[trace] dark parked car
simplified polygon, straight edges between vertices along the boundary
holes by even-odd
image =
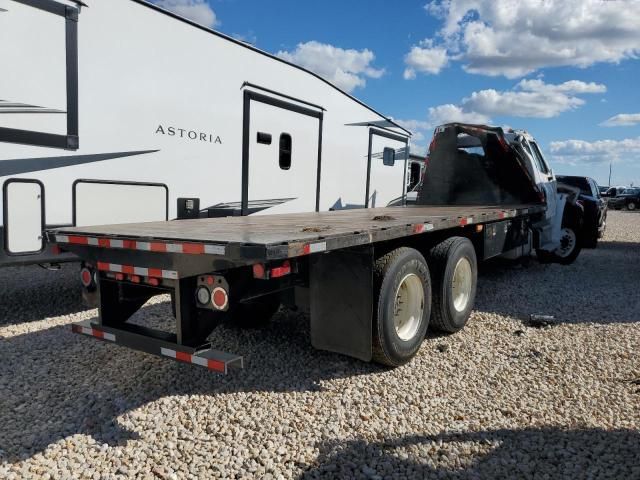
[[[604,188],[604,192],[600,191],[601,192],[601,196],[604,197],[608,198],[615,197],[619,195],[624,192],[626,187],[622,187],[618,186],[619,187],[600,187],[600,189]]]
[[[617,209],[637,210],[640,206],[640,188],[626,188],[621,194],[608,200],[608,204],[610,208]]]
[[[566,176],[558,175],[556,177],[558,182],[580,189],[578,202],[584,207],[584,216],[581,234],[583,248],[595,248],[597,245],[597,240],[603,236],[606,227],[607,203],[601,196],[597,183],[592,178],[577,176]]]

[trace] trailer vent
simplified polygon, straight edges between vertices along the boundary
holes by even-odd
[[[268,133],[262,132],[258,132],[257,135],[257,142],[261,144],[270,145],[271,145],[272,141],[272,135]]]

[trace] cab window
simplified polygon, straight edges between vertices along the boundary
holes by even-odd
[[[534,142],[529,142],[534,155],[539,166],[541,171],[544,173],[549,174],[550,170],[543,156],[536,143]]]

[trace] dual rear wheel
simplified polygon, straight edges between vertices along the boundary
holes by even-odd
[[[377,260],[374,269],[375,296],[372,343],[374,361],[389,366],[399,366],[411,360],[420,347],[430,323],[434,329],[450,333],[460,330],[467,323],[475,298],[477,275],[477,262],[474,247],[468,239],[461,237],[451,237],[429,251],[428,262],[420,252],[412,248],[402,247],[392,251]]]

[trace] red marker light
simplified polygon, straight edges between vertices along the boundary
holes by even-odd
[[[265,268],[263,264],[258,263],[253,265],[253,274],[254,278],[260,279],[264,279],[265,277],[265,272],[266,274]]]

